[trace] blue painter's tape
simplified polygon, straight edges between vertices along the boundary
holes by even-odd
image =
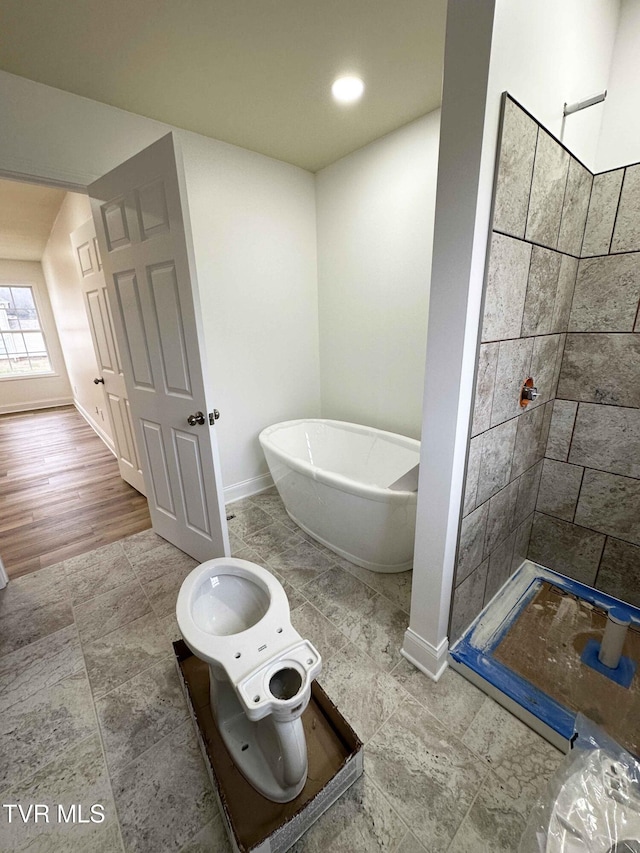
[[[590,638],[587,643],[581,656],[581,661],[606,677],[625,688],[629,688],[634,676],[636,668],[636,663],[626,656],[621,657],[617,668],[611,669],[600,662],[598,657],[601,644],[596,638]]]
[[[474,632],[483,614],[479,615],[449,651],[453,659],[467,666],[500,691],[540,719],[564,738],[570,740],[574,733],[575,713],[559,703],[494,658],[493,653],[497,647],[544,582],[548,582],[607,612],[615,609],[616,618],[640,625],[640,609],[612,597],[600,591],[567,577],[545,569],[543,574],[534,577],[492,636],[480,648],[474,641]],[[635,663],[633,667],[630,681],[635,671]],[[614,672],[608,669],[606,674]]]

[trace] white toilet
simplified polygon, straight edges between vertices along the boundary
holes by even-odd
[[[284,589],[271,573],[254,563],[234,558],[219,558],[202,563],[186,577],[179,592],[176,610],[178,625],[186,643],[195,655],[209,664],[211,709],[224,742],[238,768],[252,786],[268,799],[277,802],[287,802],[295,798],[305,785],[307,774],[307,750],[301,716],[310,699],[311,683],[321,670],[321,656],[309,641],[303,639],[291,625],[289,605]]]

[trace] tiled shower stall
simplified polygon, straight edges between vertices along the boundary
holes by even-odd
[[[509,96],[504,97],[491,241],[477,369],[477,379],[456,570],[450,637],[456,639],[526,557],[638,606],[640,598],[640,164],[594,175]],[[519,404],[522,384],[530,376],[539,390],[539,397],[524,409]]]

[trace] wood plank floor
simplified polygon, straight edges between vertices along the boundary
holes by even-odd
[[[73,406],[0,416],[0,554],[10,577],[17,577],[112,542],[152,526],[146,499],[121,478],[115,458]]]

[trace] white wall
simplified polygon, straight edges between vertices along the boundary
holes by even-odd
[[[78,271],[69,237],[70,233],[92,217],[88,197],[77,193],[67,193],[64,199],[43,253],[42,266],[52,304],[74,400],[84,415],[113,446],[113,441],[108,417],[104,410],[104,399],[101,387],[94,384],[93,380],[99,373],[84,304],[81,279]]]
[[[528,0],[497,0],[494,27],[487,106],[487,145],[493,142],[493,127],[497,128],[500,92],[507,90],[546,127],[557,137],[561,136],[563,106],[607,89],[620,9],[620,0],[538,0],[534,4]],[[604,105],[599,104],[566,118],[563,140],[567,147],[592,170],[596,163],[597,150]]]
[[[322,416],[356,422],[419,438],[421,429],[428,304],[440,117],[439,109],[337,161],[316,174],[318,233],[318,287]]]
[[[0,379],[0,413],[19,411],[71,403],[71,391],[56,329],[52,310],[40,262],[28,261],[0,260],[0,285],[15,284],[23,284],[32,286],[42,326],[45,336],[54,375]]]
[[[211,378],[222,416],[217,426],[226,496],[238,497],[245,487],[236,484],[262,476],[266,469],[257,445],[257,432],[265,424],[298,415],[319,413],[319,381],[316,296],[310,297],[311,278],[315,284],[315,215],[312,174],[257,154],[11,75],[0,71],[0,114],[3,118],[3,132],[0,136],[0,173],[20,174],[82,187],[173,129],[183,150],[204,319]]]
[[[597,154],[597,171],[603,171],[640,161],[640,0],[622,0],[619,25],[613,55],[607,98],[604,105],[604,112]]]
[[[269,484],[269,480],[250,482],[268,471],[257,437],[261,429],[275,422],[301,417],[318,417],[320,413],[315,206],[313,175],[301,169],[231,145],[215,144],[191,134],[183,144],[185,167],[210,376],[214,387],[214,405],[222,412],[217,427],[227,499],[241,496]]]

